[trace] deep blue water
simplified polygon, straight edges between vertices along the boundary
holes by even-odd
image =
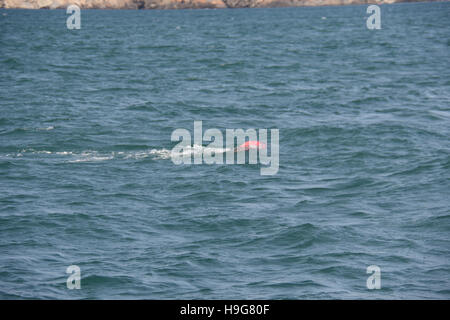
[[[228,298],[253,299],[361,299],[450,298],[450,3],[381,5],[381,30],[366,29],[366,6],[266,9],[150,11],[81,11],[81,30],[67,30],[65,11],[0,10],[0,298],[76,299],[137,298],[165,299]],[[203,120],[203,128],[279,128],[280,168],[275,176],[260,176],[260,165],[177,165],[156,155],[176,145],[170,139],[172,131],[180,127],[193,131],[193,120]],[[68,265],[81,267],[81,290],[69,290],[66,286]],[[368,290],[366,268],[372,264],[381,268],[381,289]]]

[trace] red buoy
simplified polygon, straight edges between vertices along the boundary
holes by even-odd
[[[236,151],[240,151],[259,148],[264,149],[266,148],[266,144],[258,141],[247,141],[239,146]]]

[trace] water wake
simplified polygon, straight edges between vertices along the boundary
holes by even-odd
[[[137,160],[149,158],[155,160],[164,160],[171,159],[171,150],[165,148],[157,149],[151,149],[139,151],[121,151],[103,152],[92,150],[88,150],[80,152],[70,151],[59,151],[37,150],[31,148],[22,150],[16,153],[9,153],[3,156],[6,158],[33,158],[37,157],[46,158],[50,157],[62,161],[71,163],[94,162],[113,160],[127,160],[132,159]],[[193,146],[186,147],[181,154],[184,155],[190,155],[201,154],[204,152],[219,154],[223,154],[229,150],[228,148],[216,148],[206,147],[194,144]]]

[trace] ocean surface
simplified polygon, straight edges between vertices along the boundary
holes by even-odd
[[[0,299],[420,299],[450,299],[450,2],[388,5],[381,5],[381,30],[368,30],[366,6],[263,9],[150,11],[81,10],[81,30],[67,30],[65,10],[0,10]],[[260,175],[261,164],[227,165],[175,165],[166,154],[176,145],[170,134],[179,127],[193,132],[193,122],[203,120],[203,129],[279,128],[280,164],[277,175]],[[81,289],[68,290],[66,269],[73,264],[81,269]],[[367,266],[378,265],[381,273],[381,289],[367,289]]]

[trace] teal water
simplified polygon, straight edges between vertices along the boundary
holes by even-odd
[[[366,6],[266,9],[151,11],[81,11],[81,30],[67,30],[65,10],[48,11],[0,10],[0,298],[77,299],[135,298],[166,299],[226,298],[255,299],[366,299],[450,299],[450,141],[450,2],[381,6],[381,30],[366,29]],[[157,154],[176,145],[169,140],[173,130],[184,127],[192,132],[193,120],[203,120],[203,128],[278,128],[280,132],[280,169],[275,176],[260,176],[259,165],[176,165]],[[367,290],[367,266],[376,265],[381,268],[381,290]],[[68,265],[81,267],[81,290],[69,290],[66,286]]]

